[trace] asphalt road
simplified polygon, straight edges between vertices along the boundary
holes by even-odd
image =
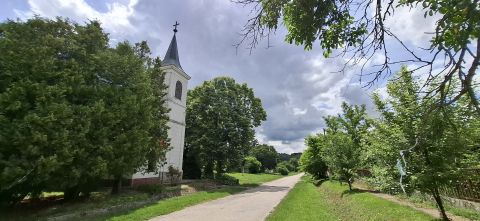
[[[219,199],[203,203],[186,208],[182,210],[165,215],[153,218],[152,221],[260,221],[265,219],[275,207],[286,195],[299,180],[303,174],[298,174],[265,183],[258,187],[247,190],[246,191]]]

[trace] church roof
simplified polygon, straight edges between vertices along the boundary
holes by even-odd
[[[173,65],[177,67],[178,68],[182,69],[181,65],[180,64],[178,52],[176,37],[176,28],[174,31],[174,34],[167,51],[164,57],[162,64],[165,65]]]

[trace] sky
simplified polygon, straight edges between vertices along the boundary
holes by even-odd
[[[258,142],[273,145],[278,151],[287,153],[300,152],[305,149],[304,138],[308,135],[320,132],[324,126],[323,116],[338,114],[341,110],[340,106],[343,101],[353,104],[366,104],[369,113],[376,114],[370,96],[373,91],[385,93],[385,79],[368,89],[359,80],[360,67],[352,67],[343,73],[336,72],[342,68],[346,58],[324,58],[317,42],[312,51],[305,51],[302,46],[290,45],[283,40],[286,32],[281,27],[271,39],[269,48],[264,40],[252,52],[244,47],[234,47],[241,39],[240,33],[244,24],[250,16],[250,9],[226,0],[108,0],[104,1],[90,0],[2,0],[0,11],[0,21],[7,19],[27,19],[35,15],[49,18],[66,17],[80,24],[92,20],[99,20],[110,38],[111,44],[126,40],[132,42],[147,41],[154,56],[163,57],[173,34],[172,27],[176,20],[180,23],[177,39],[181,64],[185,72],[192,77],[188,85],[190,89],[218,76],[230,76],[240,83],[247,83],[249,87],[253,88],[256,96],[260,98],[267,113],[267,119],[257,130]],[[391,19],[386,22],[389,28],[396,33],[401,40],[414,47],[418,47],[428,42],[430,36],[424,33],[433,30],[434,19],[423,19],[423,12],[406,8],[398,8],[395,12],[398,19]],[[393,55],[400,58],[404,56],[400,50],[393,50]],[[379,55],[372,59],[372,65],[383,57]]]

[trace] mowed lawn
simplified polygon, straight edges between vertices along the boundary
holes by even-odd
[[[286,176],[284,176],[277,174],[263,174],[265,173],[259,174],[239,173],[228,173],[228,175],[232,176],[238,179],[239,179],[239,181],[240,185],[251,186],[257,186],[263,183],[275,180]]]
[[[282,201],[267,219],[268,221],[291,220],[319,221],[320,220],[344,220],[353,221],[376,220],[382,220],[389,221],[393,220],[410,221],[431,221],[436,219],[429,215],[412,209],[377,197],[367,192],[349,191],[347,185],[341,185],[337,182],[328,181],[324,182],[317,188],[305,175],[302,179]]]

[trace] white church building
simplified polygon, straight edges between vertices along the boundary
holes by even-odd
[[[131,178],[130,186],[136,186],[144,184],[158,183],[162,181],[164,182],[168,181],[166,174],[170,165],[182,172],[183,155],[185,135],[185,122],[186,110],[187,88],[188,81],[191,77],[185,73],[180,64],[177,45],[176,36],[177,31],[176,27],[178,24],[176,22],[173,36],[167,51],[162,62],[162,70],[165,74],[165,82],[168,87],[167,100],[167,105],[170,110],[168,126],[169,126],[168,135],[170,142],[171,150],[166,155],[166,164],[160,167],[160,174],[152,173],[148,173],[136,172]]]

